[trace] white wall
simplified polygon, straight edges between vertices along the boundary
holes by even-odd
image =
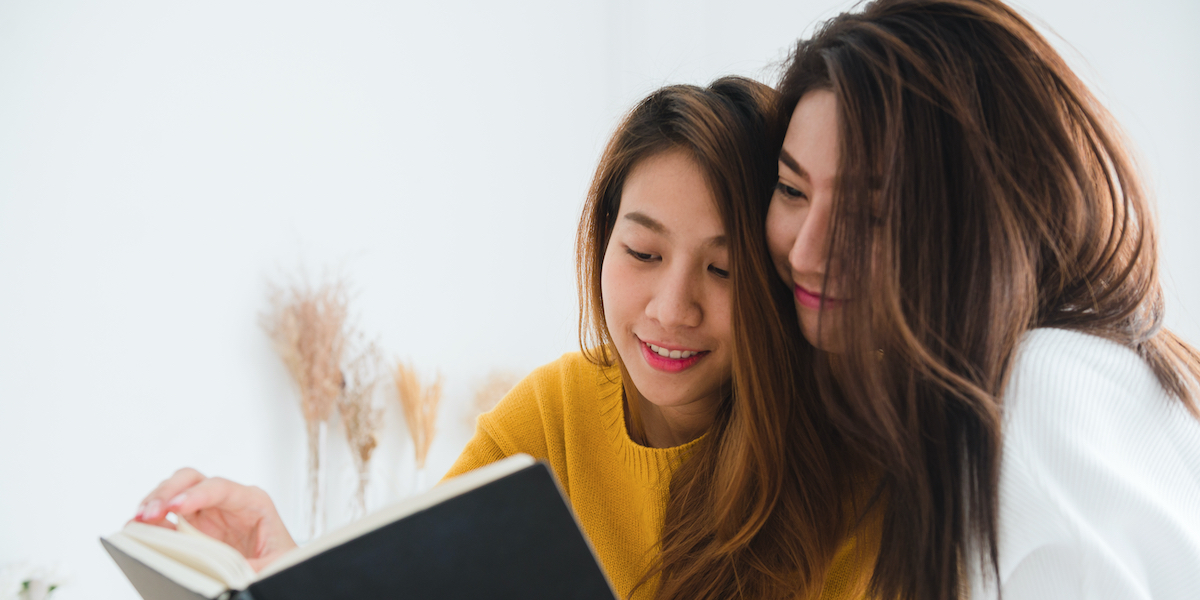
[[[389,350],[447,378],[447,404],[429,469],[433,479],[447,468],[470,432],[460,416],[476,382],[494,367],[525,371],[576,347],[572,241],[578,211],[599,150],[622,112],[647,91],[670,82],[704,83],[721,74],[739,73],[774,82],[774,66],[795,38],[848,2],[535,1],[423,3],[217,0],[201,3],[112,0],[105,2],[6,0],[0,3],[0,525],[0,565],[20,560],[60,564],[74,578],[59,596],[62,600],[136,597],[95,540],[128,520],[142,495],[181,464],[262,486],[275,496],[291,529],[301,534],[304,436],[293,389],[256,322],[265,304],[265,281],[305,265],[312,274],[335,270],[354,282],[360,324]],[[1128,127],[1159,195],[1171,326],[1200,342],[1200,244],[1191,229],[1200,221],[1190,167],[1200,163],[1200,119],[1194,107],[1200,92],[1200,4],[1183,0],[1133,3],[1044,0],[1029,8],[1075,48],[1058,43]],[[411,452],[394,409],[377,463],[376,503],[407,491]],[[344,448],[334,443],[331,453],[345,467]],[[333,482],[349,486],[344,469]]]

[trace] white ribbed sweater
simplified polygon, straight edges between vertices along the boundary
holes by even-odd
[[[1168,396],[1138,354],[1116,343],[1090,335],[1053,329],[1032,330],[1019,348],[1004,399],[1004,445],[999,488],[999,567],[1004,600],[1047,599],[1117,599],[1200,600],[1200,422],[1191,416],[1179,400]],[[994,578],[981,577],[978,566],[971,567],[973,599],[997,597]]]

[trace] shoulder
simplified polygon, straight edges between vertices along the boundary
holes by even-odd
[[[1051,590],[1071,590],[1057,597],[1138,598],[1140,591],[1177,585],[1200,586],[1200,423],[1189,414],[1181,401],[1165,393],[1149,367],[1135,351],[1109,340],[1073,331],[1040,329],[1029,332],[1018,347],[1003,398],[1003,448],[999,491],[1000,575],[1006,598],[1043,597]]]
[[[563,355],[558,359],[537,368],[515,386],[512,395],[545,403],[561,404],[565,398],[574,398],[595,393],[596,386],[609,374],[616,371],[616,367],[607,367],[593,363],[580,352],[570,352]]]
[[[1163,390],[1152,370],[1135,351],[1113,341],[1077,332],[1053,329],[1039,329],[1029,332],[1018,349],[1002,401],[1004,416],[1005,461],[1041,463],[1044,470],[1066,476],[1086,472],[1105,471],[1114,476],[1123,476],[1122,468],[1136,469],[1137,462],[1154,460],[1158,453],[1173,453],[1167,446],[1182,445],[1192,456],[1200,452],[1200,423],[1190,416],[1183,404]]]
[[[1170,399],[1149,367],[1135,351],[1110,340],[1074,331],[1044,328],[1028,331],[1017,350],[1003,398],[1007,427],[1023,424],[1070,422],[1079,418],[1092,419],[1118,413],[1135,412],[1155,405],[1164,406]]]
[[[534,370],[522,380],[490,411],[480,416],[478,425],[487,431],[502,444],[518,448],[525,447],[532,438],[542,438],[562,432],[568,422],[585,418],[588,406],[595,407],[606,381],[613,380],[619,386],[619,373],[616,367],[606,367],[594,364],[580,352],[571,352]]]
[[[581,352],[569,352],[564,354],[559,358],[538,368],[531,374],[531,378],[547,379],[559,382],[570,382],[576,385],[589,384],[595,380],[596,376],[615,367],[606,367],[593,362]]]
[[[1102,375],[1105,382],[1124,387],[1145,387],[1152,382],[1157,387],[1157,382],[1149,368],[1134,350],[1111,340],[1081,332],[1040,327],[1026,333],[1014,356],[1011,384],[1022,385],[1035,384],[1076,383],[1080,380]]]

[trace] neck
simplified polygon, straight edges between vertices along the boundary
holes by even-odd
[[[645,399],[632,383],[622,364],[625,420],[628,433],[631,439],[642,445],[653,448],[667,448],[682,445],[697,439],[707,431],[713,422],[719,398],[702,400],[677,407],[661,407]]]
[[[706,432],[713,422],[715,412],[707,401],[702,408],[691,405],[684,407],[660,407],[641,398],[640,406],[641,418],[646,445],[655,448],[666,448],[682,445],[697,439]]]

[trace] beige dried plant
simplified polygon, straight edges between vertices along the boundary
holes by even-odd
[[[358,481],[355,498],[361,515],[366,513],[366,488],[370,480],[369,473],[370,460],[377,445],[377,435],[382,425],[382,409],[375,400],[375,392],[383,370],[382,355],[374,341],[364,344],[356,344],[354,349],[348,352],[349,357],[346,368],[346,385],[336,404],[357,471]]]
[[[261,316],[261,324],[299,389],[302,413],[306,424],[308,447],[308,470],[311,499],[310,536],[316,532],[321,500],[320,477],[323,425],[330,417],[344,384],[341,366],[344,344],[344,331],[348,312],[345,285],[338,279],[314,287],[304,281],[284,287],[270,285],[270,310]]]
[[[470,426],[474,426],[478,416],[492,409],[508,392],[512,390],[521,378],[511,371],[503,370],[492,370],[487,375],[475,388],[472,403],[464,417]]]
[[[302,412],[306,422],[319,422],[328,420],[342,388],[341,360],[344,348],[344,328],[348,314],[346,293],[342,281],[327,282],[315,288],[306,283],[296,284],[286,288],[272,286],[270,296],[271,310],[262,317],[262,324],[300,391]]]
[[[411,365],[399,360],[393,369],[393,377],[400,403],[403,409],[406,424],[414,444],[416,465],[419,470],[424,468],[429,449],[436,431],[436,418],[442,391],[442,380],[440,374],[430,386],[423,386],[419,375]]]

